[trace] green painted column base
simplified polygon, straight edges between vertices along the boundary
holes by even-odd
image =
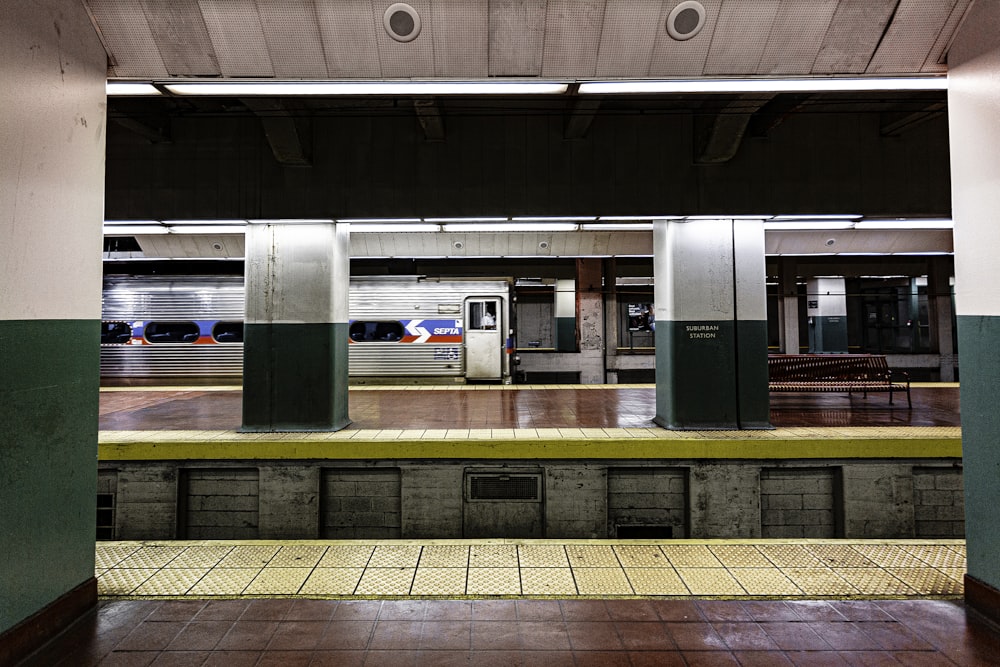
[[[555,350],[559,352],[573,352],[577,351],[576,329],[576,317],[555,317],[554,344]]]
[[[298,431],[337,431],[349,425],[348,408],[348,323],[326,324],[247,324],[244,329],[243,430],[257,432]]]
[[[960,392],[965,502],[965,521],[967,528],[967,556],[968,574],[984,584],[1000,589],[1000,518],[996,510],[1000,485],[1000,414],[997,408],[997,380],[1000,376],[1000,316],[981,316],[959,315],[957,319],[960,356]]]
[[[767,381],[766,322],[750,321],[659,321],[656,330],[656,410],[655,423],[671,430],[729,430],[770,428]]]

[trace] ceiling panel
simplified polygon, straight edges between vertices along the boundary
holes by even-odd
[[[838,4],[837,0],[800,0],[794,3],[783,2],[777,14],[768,40],[756,71],[760,74],[809,74]]]
[[[947,72],[947,67],[945,60],[947,49],[950,45],[952,37],[962,20],[973,0],[958,0],[955,5],[947,21],[940,32],[924,63],[922,72]]]
[[[273,77],[274,73],[257,10],[255,0],[199,0],[199,5],[222,75],[234,77]]]
[[[381,76],[376,36],[376,24],[373,18],[371,0],[339,0],[335,3],[319,1],[314,3],[321,36],[328,74],[332,79],[355,78],[377,78]]]
[[[722,0],[700,0],[706,11],[706,19],[705,24],[699,34],[687,40],[677,41],[670,37],[665,28],[666,17],[676,4],[672,2],[665,3],[656,34],[656,40],[649,69],[649,76],[660,77],[700,76],[703,72],[722,3]]]
[[[214,52],[197,0],[175,0],[169,3],[156,2],[155,0],[142,0],[141,4],[145,12],[148,24],[169,76],[187,77],[194,76],[217,76],[221,73]]]
[[[725,0],[721,8],[710,49],[706,61],[704,73],[709,76],[718,75],[741,75],[752,74],[756,72],[778,11],[781,5],[781,0],[755,0],[751,3],[744,0]]]
[[[317,19],[312,0],[256,0],[265,39],[271,56],[275,76],[281,78],[327,78],[327,71]]]
[[[141,5],[131,0],[89,0],[89,5],[115,65],[108,68],[111,75],[121,77],[166,78],[168,74]]]
[[[599,41],[605,10],[605,0],[549,0],[545,22],[544,48],[542,77],[595,77]]]
[[[840,0],[838,6],[812,69],[813,74],[859,74],[865,71],[899,0]]]
[[[382,78],[429,77],[435,76],[434,58],[434,38],[433,23],[430,0],[409,0],[408,4],[416,11],[420,18],[421,28],[419,35],[410,42],[399,42],[389,36],[383,26],[383,17],[386,10],[396,0],[372,0],[373,17],[378,47],[378,57],[381,64]]]
[[[665,30],[661,19],[664,15],[663,10],[664,0],[635,0],[628,2],[614,1],[607,3],[598,53],[597,76],[618,78],[643,77],[648,76],[657,30]]]
[[[465,0],[432,0],[435,76],[464,77],[484,77],[488,75],[488,40],[489,32],[487,4],[482,2],[469,2]]]
[[[925,0],[901,0],[891,23],[867,69],[868,73],[892,73],[917,72],[921,70],[931,50],[934,46],[942,26],[946,24],[956,0],[936,0],[932,3]]]
[[[543,39],[546,29],[546,0],[489,0],[489,76],[539,76],[542,68]]]

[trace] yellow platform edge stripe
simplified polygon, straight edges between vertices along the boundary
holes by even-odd
[[[213,460],[299,460],[322,459],[349,460],[374,459],[657,459],[869,459],[962,458],[961,437],[937,437],[881,438],[877,437],[766,439],[741,440],[733,439],[602,438],[516,439],[477,440],[415,439],[380,440],[355,438],[342,440],[196,439],[173,440],[161,433],[153,432],[143,441],[99,442],[98,461]]]

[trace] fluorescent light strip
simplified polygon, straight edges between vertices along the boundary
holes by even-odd
[[[579,228],[583,231],[648,231],[653,229],[652,222],[637,222],[633,223],[611,223],[607,224],[601,223],[582,224]]]
[[[246,222],[249,224],[320,224],[333,223],[334,219],[253,219]]]
[[[507,217],[455,217],[453,218],[425,218],[423,222],[432,223],[471,223],[494,222],[506,222],[510,219]]]
[[[781,221],[777,222],[767,221],[763,223],[764,229],[774,231],[815,231],[851,229],[855,227],[853,221],[820,220],[811,224],[810,221],[803,220],[801,221]]]
[[[351,228],[351,233],[404,233],[427,232],[437,232],[441,231],[441,226],[437,224],[426,224],[388,223],[384,224],[370,223],[352,223]]]
[[[511,220],[517,222],[549,222],[572,221],[592,221],[596,220],[596,216],[545,216],[541,217],[521,216],[516,217],[512,217]]]
[[[142,82],[126,82],[106,81],[106,96],[159,96],[163,93],[150,83]]]
[[[341,223],[381,224],[386,223],[394,224],[411,223],[421,223],[421,218],[345,218],[343,219],[337,219],[336,222]]]
[[[442,225],[444,232],[557,232],[576,231],[579,226],[575,223],[478,223],[465,224],[461,223],[446,224]]]
[[[107,236],[121,236],[144,235],[166,234],[170,231],[165,227],[158,224],[140,225],[104,225],[103,230],[103,234]]]
[[[247,220],[226,219],[228,220],[164,220],[162,224],[174,226],[179,225],[185,226],[190,225],[215,225],[238,226],[244,226],[247,224]]]
[[[170,233],[181,234],[226,234],[241,235],[245,234],[246,229],[246,225],[184,225],[180,226],[168,226],[167,228]]]
[[[817,214],[815,215],[778,215],[770,218],[770,222],[787,221],[818,220],[856,220],[864,217],[859,214]]]
[[[904,220],[866,220],[855,223],[855,229],[872,230],[907,230],[936,229],[945,230],[954,228],[954,224],[953,220],[941,219],[908,219]]]
[[[353,82],[297,81],[257,81],[251,82],[230,80],[225,82],[174,82],[164,83],[164,88],[177,95],[221,96],[355,96],[388,95],[483,95],[564,94],[569,84],[549,81],[371,81]]]
[[[744,93],[761,92],[765,93],[810,92],[848,92],[910,90],[947,90],[947,77],[932,77],[813,78],[783,79],[766,78],[746,79],[701,79],[598,81],[581,83],[577,91],[581,94],[702,93]]]

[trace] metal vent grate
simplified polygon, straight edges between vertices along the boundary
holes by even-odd
[[[470,500],[503,500],[540,501],[540,475],[470,475]]]

